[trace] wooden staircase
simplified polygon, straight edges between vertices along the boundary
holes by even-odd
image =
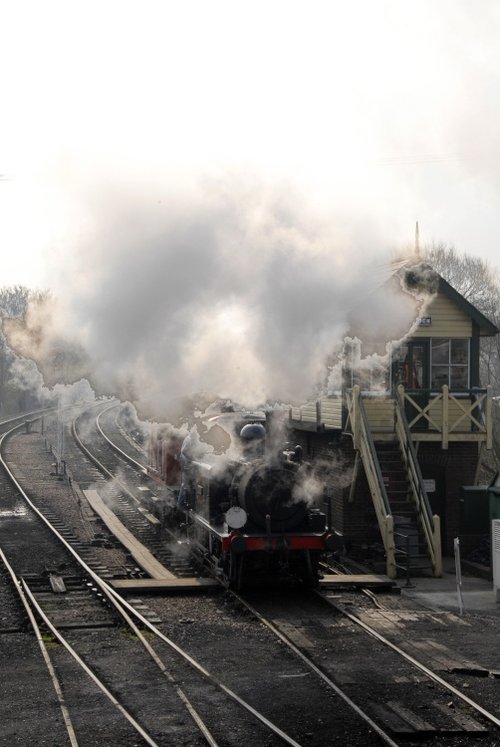
[[[391,417],[384,417],[384,438],[375,440],[381,426],[374,427],[366,410],[360,387],[356,385],[351,392],[346,392],[347,411],[346,432],[352,436],[353,443],[364,469],[377,519],[385,554],[387,575],[392,579],[404,571],[413,574],[429,572],[438,577],[442,575],[442,565],[439,516],[432,514],[426,493],[417,457],[405,412],[402,393],[398,392],[395,397],[377,401],[384,410],[391,413]]]
[[[395,558],[398,575],[404,574],[417,575],[433,573],[433,565],[423,533],[418,511],[412,496],[410,482],[399,443],[395,442],[375,442],[375,448],[385,489],[393,520],[393,527],[395,551]]]

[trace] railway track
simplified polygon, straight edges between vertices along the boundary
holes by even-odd
[[[29,508],[18,512],[16,541],[7,548],[11,559],[2,550],[1,557],[29,617],[46,661],[52,661],[49,671],[67,729],[67,740],[72,744],[162,744],[183,743],[235,744],[234,739],[227,737],[226,727],[238,723],[238,744],[255,744],[255,739],[264,744],[284,743],[298,745],[296,740],[224,684],[106,584],[78,555],[74,548],[52,527],[15,479],[10,502],[17,507],[22,499]],[[73,565],[78,565],[91,586],[86,597],[79,596],[78,606],[67,603],[72,595]],[[37,556],[46,571],[47,554],[56,559],[62,574],[48,573],[51,594],[35,571]],[[15,551],[26,539],[24,532],[28,526],[33,528],[30,538],[39,537],[37,550],[26,565],[23,554]],[[154,634],[165,650],[160,655],[154,651],[144,630]],[[93,604],[96,598],[104,611],[103,619],[96,620]],[[115,715],[111,716],[102,703],[102,697],[107,699]],[[196,709],[184,689],[189,689],[197,701]],[[44,634],[40,623],[50,637],[49,646],[44,644]],[[149,654],[146,660],[142,649],[138,654],[138,640]],[[96,707],[100,720],[88,720]],[[115,623],[118,615],[122,618],[118,635]],[[130,632],[124,636],[123,629],[125,622]],[[64,743],[62,737],[57,737],[55,744]],[[59,675],[58,684],[54,681],[56,669]],[[95,622],[90,630],[89,617]],[[33,618],[38,618],[38,629],[34,623]]]
[[[81,444],[87,454],[92,460],[110,479],[118,474],[119,489],[123,490],[125,481],[122,475],[124,464],[134,470],[137,479],[137,474],[142,475],[146,462],[137,460],[137,455],[130,452],[130,448],[137,450],[134,444],[127,438],[118,422],[118,414],[115,408],[111,406],[96,417],[95,430],[87,426],[85,429],[87,445]],[[348,731],[353,734],[361,731],[362,735],[359,742],[352,741],[352,744],[378,744],[383,743],[391,745],[395,744],[375,723],[368,720],[360,726],[359,714],[354,714],[344,707],[337,704],[335,718],[337,725],[341,712],[343,725],[349,724]],[[133,491],[128,487],[128,504],[130,509],[137,500]],[[197,657],[202,657],[206,648],[206,640],[203,638],[203,650],[197,650]],[[126,522],[127,518],[118,507],[117,514]],[[128,486],[133,482],[128,471],[126,481]],[[328,713],[330,704],[326,702],[323,713]],[[284,712],[280,709],[277,717],[282,718]],[[275,653],[272,658],[280,661],[280,657]],[[227,655],[222,654],[221,654],[227,666]],[[158,635],[158,628],[154,627],[154,632]],[[275,697],[276,703],[282,700]],[[309,736],[309,744],[311,741],[312,732]],[[162,618],[162,614],[159,609],[158,614]],[[295,674],[290,674],[290,678],[294,678]],[[309,682],[306,689],[310,690]]]
[[[325,601],[334,607],[334,622],[330,613],[325,619],[312,620],[319,614],[318,609],[306,624],[309,635],[304,633],[304,599],[295,607],[287,594],[285,603],[277,603],[275,595],[271,596],[270,613],[264,614],[266,607],[259,596],[260,611],[241,595],[236,598],[285,643],[342,699],[362,718],[384,743],[391,744],[393,739],[416,740],[440,740],[440,744],[461,745],[464,739],[480,737],[482,743],[498,744],[500,720],[495,713],[479,704],[485,688],[478,688],[477,701],[470,696],[471,684],[465,682],[465,688],[453,682],[453,675],[470,674],[475,677],[489,675],[490,691],[496,687],[490,672],[446,650],[446,646],[429,640],[428,633],[423,645],[417,638],[411,641],[405,640],[406,626],[400,624],[399,637],[395,633],[394,616],[389,611],[377,609],[353,614],[351,603],[339,604],[335,594],[324,592],[321,604],[322,610]],[[350,690],[357,692],[360,682],[370,682],[370,697],[351,697]],[[339,631],[351,642],[343,646],[344,660],[339,657]],[[429,613],[420,613],[423,625],[429,627]],[[379,631],[392,630],[393,641]],[[306,604],[316,604],[308,594]],[[449,674],[448,680],[443,677],[443,666]],[[358,627],[355,634],[352,629],[352,623]],[[289,620],[283,619],[283,608]],[[402,611],[400,621],[406,617]],[[495,699],[492,692],[490,702]]]
[[[37,693],[37,703],[51,698],[48,677],[52,679],[62,716],[52,716],[59,724],[54,743],[65,744],[58,728],[66,722],[68,743],[86,745],[201,743],[251,745],[256,743],[300,745],[300,741],[287,733],[291,726],[293,734],[301,734],[278,701],[286,697],[280,680],[275,691],[267,688],[256,705],[250,705],[237,691],[255,691],[255,681],[264,681],[269,665],[267,658],[256,665],[250,658],[244,667],[244,683],[242,687],[242,649],[235,646],[231,656],[227,654],[228,632],[219,643],[220,649],[207,645],[206,635],[200,640],[204,662],[200,662],[137,610],[137,606],[119,597],[79,556],[75,549],[50,523],[15,481],[9,502],[2,504],[6,514],[12,512],[10,526],[4,525],[7,553],[1,553],[15,589],[19,589],[38,622],[37,639],[40,647],[49,637],[43,653],[59,676],[59,685],[54,685],[53,672],[42,676],[37,659],[36,681],[42,683]],[[27,478],[28,466],[19,467],[20,440],[26,443],[37,440],[37,433],[23,433],[17,440],[17,449],[10,444],[10,455],[17,464],[17,471]],[[271,657],[274,665],[294,676],[296,663],[276,650]],[[88,586],[86,597],[71,587],[76,574],[73,566],[79,566]],[[150,650],[149,632],[156,637],[158,652],[148,651],[149,660],[139,650],[138,640]],[[218,665],[223,661],[226,683],[207,669],[207,664]],[[322,700],[325,714],[331,705],[327,695],[318,691],[317,698]],[[130,633],[124,634],[124,622],[116,627],[118,613],[125,619]],[[57,475],[52,475],[56,485],[70,487]],[[365,732],[359,744],[370,744],[370,732]],[[15,541],[9,545],[7,535],[15,526]],[[30,554],[18,550],[36,543]],[[24,649],[25,634],[21,631],[19,647]],[[4,734],[12,720],[5,719],[2,727]],[[261,640],[252,642],[256,650],[263,645]],[[95,600],[104,617],[96,615]],[[323,740],[309,740],[307,744],[322,744]],[[299,714],[300,722],[306,720],[306,714]],[[277,647],[272,639],[265,644]],[[8,744],[16,743],[10,734]],[[227,680],[238,686],[233,690]],[[31,737],[25,744],[37,742]],[[46,462],[52,458],[46,451]]]
[[[146,461],[144,455],[142,461],[137,461],[137,454],[131,455],[125,451],[123,447],[131,449],[131,444],[124,438],[116,420],[117,408],[114,404],[106,406],[95,418],[84,415],[73,423],[72,434],[78,446],[91,461],[98,472],[101,497],[125,527],[147,547],[158,561],[179,578],[195,576],[195,570],[183,545],[176,541],[170,542],[163,532],[159,520],[143,506],[143,496],[146,491],[150,500],[163,492],[163,499],[168,500],[167,491],[152,480],[145,473]],[[77,481],[84,488],[91,487],[90,483],[77,474]],[[112,439],[122,439],[123,443],[118,446]]]
[[[328,734],[342,735],[345,744],[409,744],[424,739],[444,745],[464,744],[464,739],[481,737],[481,744],[496,744],[498,739],[496,717],[485,708],[477,715],[471,698],[461,698],[459,691],[438,695],[440,675],[429,682],[421,668],[417,673],[410,659],[389,663],[387,643],[367,630],[357,630],[358,618],[370,616],[370,608],[348,599],[325,598],[338,606],[325,612],[324,602],[308,594],[298,600],[289,594],[278,598],[276,590],[269,599],[261,591],[256,598],[238,598],[238,605],[245,604],[259,622],[258,626],[239,621],[242,613],[228,605],[229,595],[215,597],[191,607],[191,617],[171,620],[172,600],[150,599],[145,608],[156,616],[156,622],[141,616],[138,625],[156,636],[165,658],[169,658],[168,649],[189,664],[190,674],[177,670],[171,674],[174,683],[181,680],[198,693],[209,686],[215,690],[210,696],[212,700],[229,694],[224,688],[235,696],[231,705],[223,705],[224,713],[232,713],[225,726],[235,721],[253,731],[256,727],[244,718],[258,719],[250,706],[243,719],[237,691],[255,702],[255,681],[266,683],[256,701],[265,714],[259,724],[264,742],[268,723],[273,725],[270,744],[288,740],[290,744],[324,744]],[[117,612],[111,612],[112,601],[116,601],[131,616],[136,616],[141,599],[134,604],[120,599],[115,592],[102,589],[91,570],[85,595],[95,608],[78,618],[78,603],[64,605],[64,614],[58,611],[57,593],[52,586],[63,575],[68,599],[84,595],[80,580],[71,567],[76,552],[73,546],[70,560],[61,560],[53,549],[46,555],[43,572],[30,570],[30,564],[21,565],[27,594],[57,622],[56,629],[67,638],[75,638],[91,658],[99,651],[99,659],[115,639]],[[310,703],[312,686],[314,691],[315,714],[322,713],[322,718],[309,721],[296,704],[293,718],[290,713],[292,703]],[[20,520],[26,511],[15,494],[4,512]],[[223,663],[225,684],[209,672],[215,655]],[[75,682],[74,663],[61,664],[61,670],[72,672],[67,681]],[[378,614],[383,626],[390,628],[390,613]],[[208,638],[211,627],[222,633],[216,643]],[[216,607],[217,625],[211,626],[209,609]],[[262,635],[260,623],[268,624],[272,637]],[[122,733],[123,727],[112,721],[111,734]],[[203,686],[193,680],[193,672],[205,679]],[[123,672],[118,677],[117,691],[123,690]],[[146,676],[148,687],[156,680],[150,671]],[[283,655],[284,643],[291,645],[289,657]],[[241,627],[245,628],[245,646],[241,646]],[[35,529],[28,542],[44,533]],[[259,662],[259,644],[267,653]],[[280,680],[288,685],[286,689],[274,686]],[[127,669],[135,659],[127,653]],[[153,726],[146,740],[156,738]],[[203,625],[203,634],[190,635]],[[366,698],[366,683],[370,686],[370,698]],[[290,697],[290,681],[293,685],[293,698]],[[126,700],[134,702],[128,690]],[[187,601],[179,600],[185,611]],[[246,663],[242,678],[242,660]],[[53,516],[54,523],[62,520]]]
[[[45,408],[20,414],[15,416],[3,418],[0,419],[0,433],[2,433],[16,425],[22,423],[29,423],[36,419],[42,418],[54,412],[53,406],[48,408]]]
[[[498,744],[500,721],[497,715],[472,699],[469,694],[448,682],[435,669],[436,659],[425,664],[411,656],[401,647],[390,641],[350,612],[327,594],[321,594],[321,600],[305,593],[296,599],[274,593],[269,595],[259,592],[237,595],[238,601],[267,626],[309,666],[323,677],[330,687],[342,697],[348,698],[354,708],[360,708],[367,717],[373,720],[395,740],[404,739],[405,744],[421,744],[423,740],[438,740],[439,745],[462,745],[465,739],[481,737],[481,744]],[[326,602],[334,607],[328,609]]]

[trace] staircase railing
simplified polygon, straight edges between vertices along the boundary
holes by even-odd
[[[360,453],[368,483],[386,555],[386,573],[391,578],[396,578],[397,570],[395,556],[396,552],[394,536],[394,522],[379,463],[360,391],[360,387],[356,384],[350,392],[346,392],[347,412],[347,422],[351,425],[354,447]]]
[[[422,475],[413,443],[409,426],[405,413],[404,404],[404,388],[401,384],[396,391],[396,406],[395,410],[396,424],[396,433],[399,441],[411,492],[411,496],[415,506],[431,561],[434,576],[442,576],[442,563],[440,525],[440,519],[438,515],[433,515],[424,486]]]

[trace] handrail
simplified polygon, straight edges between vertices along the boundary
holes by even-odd
[[[348,419],[351,423],[353,435],[354,448],[360,452],[371,495],[386,555],[386,561],[387,575],[391,578],[396,578],[397,570],[395,558],[394,527],[394,522],[373,439],[371,435],[367,417],[360,393],[360,385],[355,385],[352,390],[352,400],[348,391],[346,397],[348,405]]]
[[[413,498],[421,524],[433,567],[434,576],[442,576],[442,566],[439,516],[433,515],[425,489],[419,463],[413,443],[409,426],[404,410],[404,385],[398,385],[396,392],[396,430],[402,453]]]
[[[377,486],[379,490],[381,499],[386,515],[391,513],[390,505],[384,483],[383,478],[375,448],[374,442],[370,430],[367,416],[362,399],[360,396],[359,407],[359,411],[362,425],[361,434],[361,438],[366,440],[367,450],[367,454],[371,463],[372,468],[377,478]]]

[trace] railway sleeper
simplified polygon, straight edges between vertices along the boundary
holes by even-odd
[[[438,735],[445,736],[452,736],[466,732],[469,736],[474,734],[483,736],[488,733],[488,729],[456,707],[452,708],[442,703],[433,703],[431,707],[426,709],[425,718],[403,703],[394,700],[381,703],[370,702],[370,707],[387,728],[393,733],[402,736],[434,737]]]

